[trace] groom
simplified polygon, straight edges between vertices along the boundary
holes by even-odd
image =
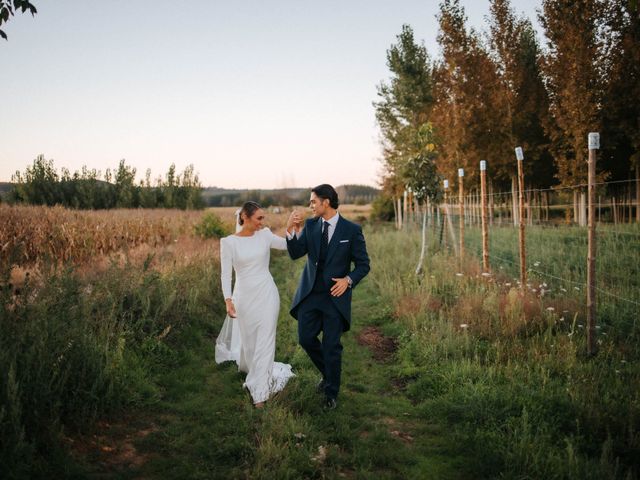
[[[318,388],[325,394],[325,409],[336,408],[340,384],[342,347],[340,340],[342,332],[350,330],[352,289],[366,276],[370,269],[365,240],[360,226],[345,219],[337,213],[339,202],[337,193],[331,185],[323,184],[311,189],[310,208],[314,218],[306,219],[303,230],[299,231],[301,220],[299,212],[293,212],[287,226],[287,247],[289,255],[294,260],[307,254],[307,261],[290,310],[291,315],[298,320],[299,342],[323,376]],[[294,236],[292,231],[295,224],[298,228]],[[322,340],[317,338],[322,331]]]

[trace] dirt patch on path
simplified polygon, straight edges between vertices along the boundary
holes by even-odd
[[[93,433],[66,439],[73,455],[83,463],[91,465],[93,471],[90,473],[115,474],[139,469],[151,458],[150,454],[140,452],[136,447],[136,443],[151,434],[156,432],[160,429],[155,423],[134,418],[128,419],[124,418],[113,422],[103,420],[96,423]]]
[[[362,328],[364,329],[357,335],[357,342],[361,345],[368,347],[372,352],[375,359],[379,361],[385,361],[392,357],[398,348],[398,344],[395,338],[383,335],[379,328],[372,326]]]

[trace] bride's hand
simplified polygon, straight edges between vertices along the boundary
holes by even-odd
[[[236,310],[232,300],[230,299],[226,299],[225,301],[227,314],[232,318],[236,318]]]
[[[302,219],[299,212],[297,210],[293,210],[287,222],[286,229],[289,233],[292,233],[292,229],[298,232],[301,230]]]

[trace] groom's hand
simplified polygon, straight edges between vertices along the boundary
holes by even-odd
[[[331,288],[330,292],[332,296],[339,297],[346,291],[349,286],[349,281],[347,277],[342,278],[332,278],[333,281],[336,282]]]
[[[302,221],[302,218],[300,214],[297,210],[293,210],[287,222],[286,230],[289,234],[293,234],[294,231],[299,232]]]

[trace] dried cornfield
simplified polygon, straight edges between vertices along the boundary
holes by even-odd
[[[17,206],[1,206],[0,211],[0,263],[4,271],[15,266],[32,267],[48,262],[71,262],[78,265],[97,256],[104,255],[146,244],[152,247],[168,244],[176,240],[179,236],[192,234],[194,226],[202,216],[201,212],[188,212],[173,210],[131,210],[85,211],[71,210],[59,207]]]

